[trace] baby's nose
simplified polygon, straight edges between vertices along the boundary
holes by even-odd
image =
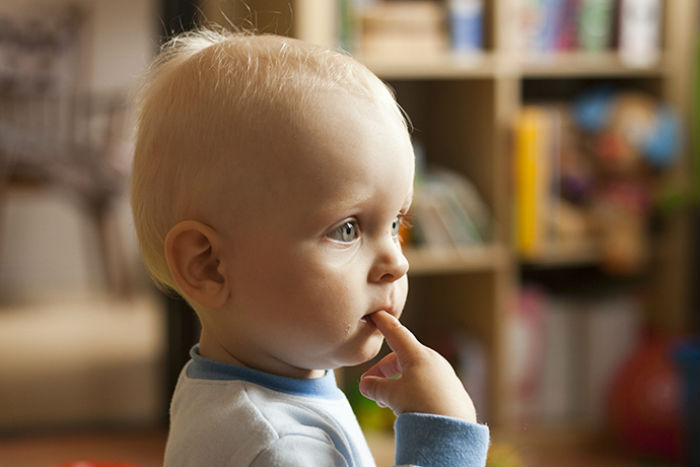
[[[408,271],[409,267],[409,263],[404,255],[400,245],[393,240],[390,245],[383,248],[376,257],[374,265],[371,272],[371,279],[375,282],[392,282],[397,280],[404,276]]]

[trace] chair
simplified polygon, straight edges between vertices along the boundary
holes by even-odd
[[[113,225],[114,204],[124,193],[128,172],[130,149],[127,136],[128,112],[125,96],[118,92],[102,95],[80,91],[77,81],[80,48],[79,43],[81,15],[71,10],[43,27],[37,26],[35,19],[0,19],[0,58],[4,65],[0,67],[0,202],[3,193],[19,184],[32,187],[56,186],[68,193],[86,215],[98,233],[105,280],[109,290],[124,294],[130,290],[130,282],[121,239]]]

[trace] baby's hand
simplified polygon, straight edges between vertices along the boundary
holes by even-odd
[[[380,310],[369,317],[383,335],[393,352],[385,357],[363,374],[360,381],[360,391],[364,396],[373,400],[383,407],[389,407],[397,414],[408,412],[429,413],[457,418],[476,423],[476,415],[473,403],[450,364],[437,352],[421,344],[412,333],[390,314]]]

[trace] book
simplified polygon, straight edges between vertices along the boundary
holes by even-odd
[[[481,245],[491,237],[490,227],[491,223],[488,209],[475,188],[467,179],[456,173],[442,169],[431,169],[420,176],[420,183],[416,183],[416,191],[411,211],[415,242],[419,245],[442,247],[453,247]]]
[[[514,307],[510,311],[507,321],[505,342],[507,343],[505,380],[508,395],[505,399],[504,413],[514,422],[526,424],[537,419],[538,403],[543,368],[544,342],[544,306],[546,302],[546,292],[534,286],[525,286],[517,294]]]
[[[536,417],[543,424],[557,424],[578,418],[579,401],[583,398],[581,384],[587,380],[581,369],[585,366],[585,356],[583,352],[583,337],[579,331],[588,317],[581,311],[577,301],[565,296],[561,297],[550,295],[546,300],[543,312],[544,353],[542,357],[543,365],[538,396],[536,402]]]
[[[602,424],[605,420],[606,398],[609,386],[617,370],[636,347],[642,334],[641,312],[637,303],[632,297],[625,295],[612,295],[595,299],[583,300],[581,304],[586,318],[584,325],[580,332],[584,337],[583,344],[584,366],[581,370],[585,377],[582,382],[583,386],[580,409],[581,419],[588,424]]]
[[[423,0],[398,0],[390,2],[373,2],[359,9],[359,44],[360,50],[364,55],[390,57],[405,55],[410,57],[443,53],[449,49],[449,40],[444,21],[445,11],[441,4],[433,1]]]
[[[540,105],[531,104],[524,107],[516,119],[512,166],[514,189],[513,219],[514,233],[513,237],[516,250],[524,260],[539,260],[550,252],[569,247],[586,244],[590,237],[589,214],[585,207],[576,197],[578,192],[574,189],[585,182],[585,174],[581,166],[581,155],[577,142],[577,129],[573,123],[569,106],[561,104]]]
[[[544,57],[553,53],[579,50],[593,52],[599,52],[610,48],[613,44],[613,38],[616,33],[616,25],[614,19],[615,0],[519,0],[516,11],[518,31],[516,35],[519,49],[530,55]]]
[[[516,245],[517,250],[523,257],[531,257],[536,255],[541,247],[546,206],[549,204],[546,200],[548,195],[547,188],[549,182],[546,146],[546,113],[544,109],[536,106],[529,106],[524,108],[517,119],[515,131],[514,176],[515,187],[514,194]]]
[[[642,336],[642,312],[634,297],[623,292],[589,296],[550,293],[539,287],[528,285],[519,291],[517,303],[508,319],[508,357],[509,365],[506,379],[509,395],[507,413],[517,423],[555,426],[572,423],[590,426],[601,426],[605,423],[606,402],[610,385],[625,359],[634,351]]]

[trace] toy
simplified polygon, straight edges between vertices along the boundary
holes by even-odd
[[[603,264],[609,271],[620,274],[631,274],[639,271],[646,262],[648,247],[647,230],[658,173],[668,168],[674,163],[678,148],[679,132],[677,120],[673,112],[648,95],[636,92],[615,93],[608,88],[600,88],[586,94],[577,101],[574,108],[575,118],[583,132],[584,144],[592,160],[597,182],[591,199],[593,222],[599,236]]]
[[[486,464],[487,467],[499,467],[503,466],[518,467],[522,466],[526,464],[516,446],[506,442],[492,442],[490,447]]]
[[[650,335],[646,337],[632,354],[624,363],[611,383],[607,406],[611,424],[624,446],[639,453],[664,459],[678,461],[683,454],[682,383],[681,376],[672,359],[673,346],[671,342],[662,338]]]
[[[597,135],[603,160],[612,157],[612,161],[627,162],[632,166],[642,161],[657,169],[667,169],[674,161],[678,151],[679,135],[679,126],[677,118],[672,110],[648,95],[636,92],[617,93],[608,87],[595,89],[581,96],[574,105],[575,120],[581,129],[590,134]],[[625,168],[624,164],[619,168]]]

